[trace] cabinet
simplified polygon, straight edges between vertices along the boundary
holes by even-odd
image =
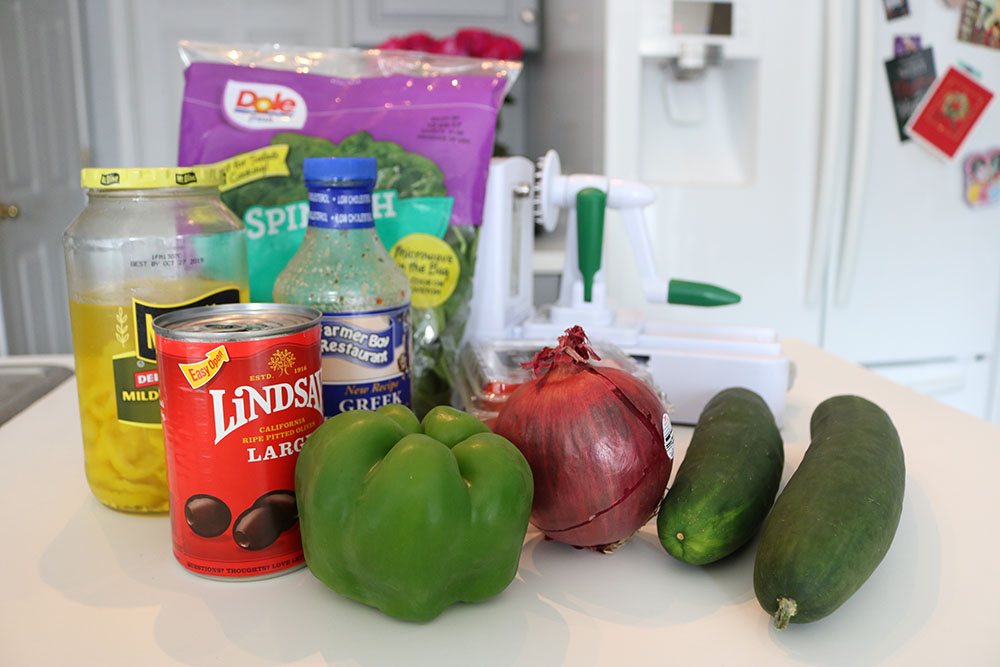
[[[464,0],[460,3],[443,0],[349,0],[349,22],[352,45],[373,47],[390,37],[422,31],[439,38],[463,28],[476,27],[511,36],[522,44],[526,52],[537,51],[540,45],[539,28],[541,16],[540,0]]]

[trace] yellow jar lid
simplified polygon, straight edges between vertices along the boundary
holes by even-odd
[[[195,166],[191,167],[127,168],[88,168],[81,170],[81,187],[91,189],[144,189],[190,187],[217,187],[224,182],[223,170],[213,166]]]

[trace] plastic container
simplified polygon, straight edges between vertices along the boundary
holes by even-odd
[[[86,473],[91,490],[102,503],[117,510],[157,514],[169,510],[163,438],[160,421],[159,384],[152,319],[161,314],[186,307],[247,301],[248,289],[245,231],[242,223],[219,200],[220,169],[188,167],[136,169],[83,169],[81,185],[88,190],[88,205],[63,234]]]
[[[547,340],[521,339],[500,339],[496,340],[472,340],[463,347],[459,356],[459,371],[456,378],[456,404],[475,415],[488,424],[496,417],[502,405],[518,387],[532,379],[531,371],[521,365],[530,362],[543,347],[551,346],[552,342]],[[601,359],[593,361],[597,365],[616,367],[633,375],[651,387],[669,408],[669,403],[648,372],[639,363],[618,347],[605,341],[592,341],[592,346]]]
[[[302,169],[309,195],[309,224],[300,248],[276,279],[273,295],[275,302],[309,306],[323,312],[321,340],[324,414],[328,417],[354,409],[375,409],[391,402],[411,406],[411,289],[407,276],[390,256],[376,233],[372,211],[372,190],[377,176],[375,158],[305,158]]]

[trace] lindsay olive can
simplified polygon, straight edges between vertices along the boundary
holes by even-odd
[[[295,461],[308,435],[323,422],[319,311],[307,307],[278,304],[249,303],[192,308],[169,313],[154,319],[173,547],[175,557],[188,570],[207,577],[242,580],[274,576],[304,566],[294,486]]]

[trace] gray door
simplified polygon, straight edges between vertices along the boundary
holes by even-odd
[[[70,351],[71,342],[61,234],[86,202],[79,185],[79,171],[86,161],[86,118],[81,56],[79,9],[76,0],[0,0],[0,205],[0,300],[2,304],[0,354],[33,354]]]

